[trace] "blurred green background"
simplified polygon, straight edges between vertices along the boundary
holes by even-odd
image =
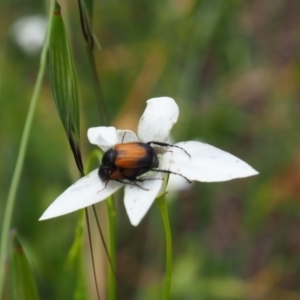
[[[291,0],[266,1],[211,0],[96,1],[94,8],[94,32],[101,45],[101,50],[94,50],[102,89],[112,122],[117,127],[135,129],[147,99],[158,96],[170,96],[176,100],[180,108],[180,118],[172,133],[175,141],[198,139],[227,151],[243,159],[260,172],[259,176],[222,183],[194,183],[191,188],[171,193],[169,209],[172,230],[174,255],[171,299],[220,299],[289,300],[300,299],[300,195],[299,101],[300,59],[299,54],[300,2]],[[13,226],[18,232],[36,279],[41,299],[74,299],[77,266],[66,267],[68,253],[74,239],[77,220],[77,213],[42,222],[37,220],[51,202],[79,176],[55,107],[47,71],[38,104],[14,211]],[[0,213],[2,219],[23,128],[39,65],[39,51],[31,54],[24,51],[15,41],[12,24],[24,16],[41,15],[47,16],[49,1],[2,0],[0,6]],[[164,233],[159,211],[155,205],[137,228],[130,226],[120,194],[117,200],[118,266],[119,285],[126,299],[161,299],[162,282],[164,275]],[[87,142],[86,128],[102,124],[97,106],[83,37],[80,28],[77,1],[60,1],[73,48],[80,93],[81,113],[81,141],[84,163],[93,147]],[[98,232],[94,231],[93,244],[97,258],[97,266],[101,291],[105,293],[106,263]],[[85,299],[96,299],[87,240],[85,246],[86,285],[91,295]],[[106,206],[100,203],[98,210],[104,230],[106,225]],[[9,279],[4,299],[9,299]]]

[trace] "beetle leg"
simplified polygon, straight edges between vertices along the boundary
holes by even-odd
[[[136,183],[136,181],[143,182],[141,181],[137,179],[136,179],[133,181],[128,180],[126,181],[124,180],[112,179],[115,180],[124,184],[128,184],[131,185],[136,186],[146,191],[148,191],[148,189],[143,188],[143,187]]]
[[[125,131],[122,138],[122,142],[120,143],[123,143],[126,133],[126,131]]]
[[[136,186],[146,191],[148,191],[148,189],[143,188],[143,187],[136,183],[137,182],[141,182],[141,183],[145,181],[152,180],[163,180],[163,178],[144,178],[146,179],[141,178],[137,178],[133,180],[127,179],[122,180],[118,179],[112,179],[110,180],[115,180],[124,184],[128,184],[131,185]]]
[[[186,150],[181,147],[175,145],[167,144],[169,143],[158,142],[152,141],[150,142],[146,143],[150,145],[152,144],[160,146],[169,148],[172,147],[178,148],[185,152],[191,159],[191,156]]]
[[[185,179],[188,183],[192,183],[192,181],[191,181],[181,174],[179,173],[174,172],[167,170],[156,169],[152,169],[152,171],[160,172],[170,174],[178,175]]]

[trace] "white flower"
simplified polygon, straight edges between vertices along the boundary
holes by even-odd
[[[166,177],[164,173],[151,171],[142,176],[147,179],[134,185],[111,180],[105,183],[100,180],[98,174],[98,168],[76,182],[63,193],[49,206],[40,219],[43,220],[66,214],[102,201],[125,185],[124,200],[126,210],[132,225],[138,225],[149,209],[157,196],[161,194],[164,190]],[[179,147],[170,147],[158,155],[159,163],[158,169],[170,171],[181,175],[191,181],[195,180],[207,182],[225,181],[237,178],[251,176],[259,173],[247,164],[236,157],[228,153],[207,144],[195,141],[189,141],[174,144]],[[168,97],[162,97],[160,98],[153,98],[147,101],[147,107],[139,122],[138,129],[138,138],[133,131],[125,130],[117,130],[113,127],[102,127],[90,128],[88,131],[88,138],[91,143],[97,145],[105,152],[109,149],[120,143],[132,142],[139,141],[145,143],[154,141],[167,143],[171,129],[176,122],[179,114],[179,110],[177,105],[173,99]]]
[[[13,24],[11,32],[14,39],[21,49],[28,54],[36,54],[42,47],[47,27],[47,18],[44,16],[35,15],[23,17],[18,20]]]

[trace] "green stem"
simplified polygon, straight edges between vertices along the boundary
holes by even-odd
[[[164,195],[155,200],[158,205],[162,216],[164,226],[166,241],[166,274],[164,290],[164,300],[168,300],[170,295],[171,282],[172,272],[172,241],[171,232],[168,214],[166,199],[165,195]]]
[[[108,251],[111,263],[108,270],[108,299],[111,300],[115,300],[116,298],[116,272],[115,274],[116,266],[116,213],[113,198],[112,196],[108,197],[105,202],[107,206],[108,214],[108,224],[109,236]]]
[[[49,31],[48,29],[43,48],[41,54],[39,71],[31,100],[23,131],[18,155],[9,191],[5,209],[3,219],[3,223],[1,235],[0,250],[0,300],[2,295],[3,291],[5,276],[5,265],[7,256],[8,246],[9,232],[11,224],[13,210],[20,179],[21,174],[23,167],[27,146],[37,102],[41,87],[43,78],[45,71],[46,65],[47,53],[49,42]],[[54,8],[54,0],[51,5],[49,16],[49,21],[48,28],[51,28],[51,25]]]
[[[102,122],[104,125],[108,125],[109,123],[109,119],[107,110],[105,102],[100,83],[96,68],[95,59],[92,51],[89,47],[87,50],[90,68],[91,68],[92,76],[94,84],[93,84],[95,91],[96,96],[99,101],[100,105],[100,113],[102,116]]]

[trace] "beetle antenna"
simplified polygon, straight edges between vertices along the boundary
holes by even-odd
[[[173,147],[178,148],[185,152],[189,157],[190,159],[191,157],[191,156],[185,149],[181,147],[176,145],[172,145],[167,143],[159,142],[152,141],[150,142],[146,143],[150,145],[151,144],[152,144],[164,147]]]
[[[110,180],[106,180],[105,183],[104,187],[100,190],[96,193],[98,193],[104,190],[106,187],[109,181]]]

